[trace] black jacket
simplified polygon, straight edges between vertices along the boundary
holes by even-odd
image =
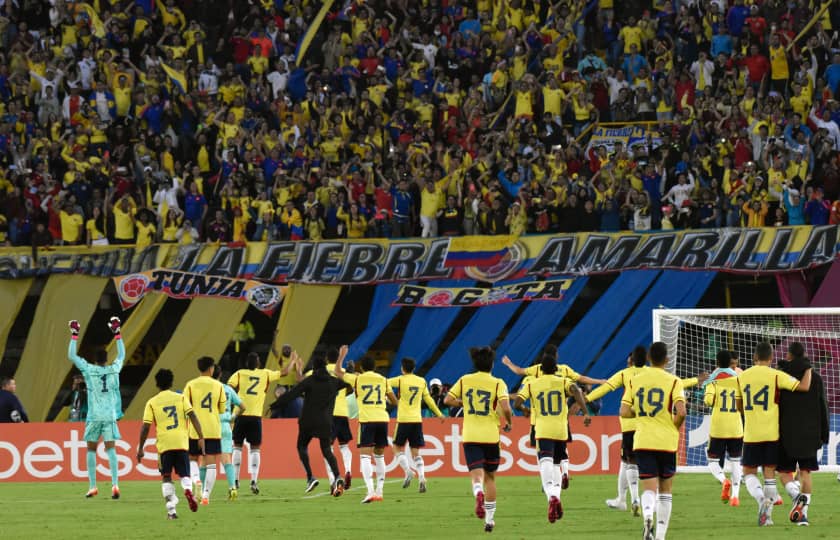
[[[0,423],[12,423],[29,422],[28,417],[20,401],[14,393],[4,390],[0,390]]]
[[[314,370],[312,375],[302,380],[271,405],[272,409],[284,407],[294,399],[301,396],[304,398],[302,410],[299,420],[299,425],[315,430],[320,429],[327,429],[331,428],[335,400],[339,391],[346,386],[344,382],[330,375],[325,368]]]
[[[822,445],[828,442],[829,427],[828,422],[828,412],[823,380],[816,370],[812,370],[812,379],[808,392],[782,392],[780,398],[780,433],[782,446],[788,455],[794,457],[807,457],[814,456]],[[801,378],[810,365],[807,359],[801,358],[779,363],[779,369],[797,378]]]

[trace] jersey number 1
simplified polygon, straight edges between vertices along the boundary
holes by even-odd
[[[106,393],[108,392],[107,383],[107,374],[101,376],[100,379],[102,383],[102,387],[101,391],[102,393]]]

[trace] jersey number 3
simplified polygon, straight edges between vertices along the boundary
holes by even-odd
[[[172,424],[166,426],[166,430],[171,430],[177,428],[179,424],[177,413],[177,408],[174,406],[167,406],[163,407],[163,411],[172,419]]]

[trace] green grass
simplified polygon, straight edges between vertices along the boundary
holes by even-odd
[[[224,500],[225,482],[216,483],[215,500],[195,514],[189,512],[179,488],[179,521],[167,521],[158,482],[127,482],[121,485],[123,496],[119,501],[109,500],[107,483],[100,483],[100,497],[84,500],[85,483],[3,483],[0,534],[2,538],[50,539],[86,537],[100,539],[153,538],[186,538],[231,539],[270,535],[291,538],[369,539],[380,538],[438,538],[451,539],[484,537],[483,524],[472,514],[473,504],[468,479],[429,479],[429,493],[417,494],[415,482],[408,490],[401,489],[399,481],[392,477],[385,489],[385,502],[361,506],[361,478],[354,478],[354,487],[338,499],[320,495],[326,492],[323,482],[308,499],[303,496],[304,481],[262,481],[260,496],[244,493],[233,503]],[[756,504],[742,488],[741,508],[731,508],[719,502],[719,486],[709,475],[687,474],[676,477],[673,510],[668,539],[716,538],[721,539],[760,538],[840,538],[840,519],[831,496],[838,488],[834,474],[816,475],[814,502],[809,512],[812,523],[809,529],[795,527],[787,521],[788,504],[774,508],[775,527],[756,530]],[[641,520],[628,513],[605,508],[604,499],[615,495],[614,476],[573,476],[570,489],[563,494],[565,517],[552,526],[546,520],[546,501],[535,477],[500,477],[495,538],[528,539],[544,535],[571,535],[576,539],[620,539],[641,537]]]

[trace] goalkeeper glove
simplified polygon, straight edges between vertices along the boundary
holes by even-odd
[[[71,320],[69,323],[69,328],[71,332],[72,336],[76,337],[79,335],[80,331],[80,323],[76,320]]]
[[[109,319],[108,327],[113,334],[118,335],[121,333],[121,322],[119,318],[114,316]]]

